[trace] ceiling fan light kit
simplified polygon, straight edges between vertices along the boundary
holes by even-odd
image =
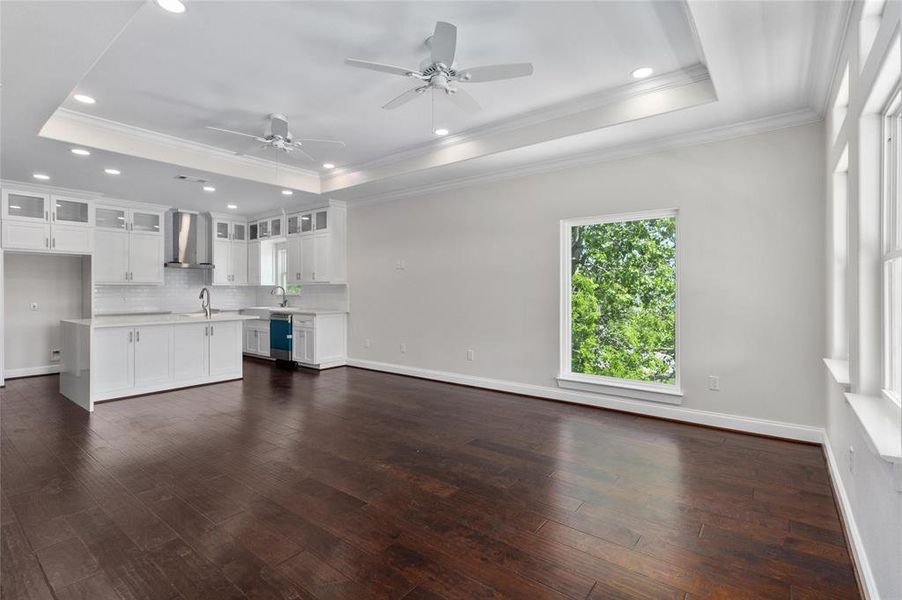
[[[218,127],[207,126],[208,129],[234,135],[251,138],[261,143],[260,149],[272,149],[289,154],[299,155],[312,162],[319,162],[307,150],[311,145],[324,145],[342,149],[345,145],[342,141],[308,138],[295,139],[290,132],[288,118],[282,113],[273,113],[267,116],[263,136],[246,133]]]

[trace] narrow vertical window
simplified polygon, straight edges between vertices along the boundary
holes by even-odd
[[[884,125],[886,148],[884,160],[884,200],[882,209],[883,233],[883,337],[884,341],[883,374],[884,393],[898,404],[902,404],[902,92],[897,91],[885,112]]]

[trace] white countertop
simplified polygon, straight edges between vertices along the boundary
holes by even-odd
[[[245,314],[278,313],[286,313],[308,315],[347,314],[349,311],[337,309],[315,308],[283,307],[259,306],[257,307],[249,307],[241,309],[241,313]]]
[[[260,317],[255,315],[243,314],[236,312],[224,312],[212,314],[208,319],[201,313],[179,314],[126,315],[118,316],[97,317],[93,319],[64,320],[64,322],[71,323],[78,325],[98,327],[112,327],[193,323],[204,323],[230,321],[256,320]]]

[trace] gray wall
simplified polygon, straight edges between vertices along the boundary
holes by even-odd
[[[13,254],[6,253],[4,259],[5,320],[4,351],[5,377],[15,376],[17,370],[41,368],[59,364],[51,361],[50,352],[52,348],[59,349],[59,323],[60,319],[82,318],[84,305],[83,259],[79,256]],[[29,308],[32,302],[38,303],[38,310],[34,311]]]
[[[554,388],[559,363],[560,219],[673,207],[680,209],[681,361],[685,408],[822,427],[825,419],[822,354],[824,346],[824,126],[815,124],[649,155],[394,201],[354,205],[349,210],[350,356],[356,359],[443,371]],[[707,375],[720,375],[721,392],[707,391]],[[468,348],[475,350],[475,361],[465,360]]]

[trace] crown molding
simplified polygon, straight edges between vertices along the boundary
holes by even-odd
[[[819,122],[823,120],[822,116],[809,108],[698,131],[674,135],[634,144],[602,149],[529,164],[434,184],[427,184],[406,188],[402,191],[384,192],[379,194],[349,199],[352,205],[400,200],[429,193],[436,193],[521,177],[559,171],[591,164],[606,162],[721,141]]]
[[[322,176],[325,188],[329,183],[348,175],[392,166],[438,150],[446,149],[464,143],[483,140],[489,137],[544,123],[555,119],[564,118],[654,92],[676,88],[710,80],[710,76],[706,66],[702,64],[696,64],[686,68],[658,75],[639,81],[631,82],[621,86],[591,93],[536,109],[435,140],[400,149],[383,157],[344,166]]]
[[[235,153],[227,150],[64,108],[58,108],[41,129],[38,136],[83,145],[105,150],[229,176],[237,177],[312,193],[320,193],[320,176],[318,172]]]
[[[806,97],[810,107],[822,117],[826,115],[836,76],[843,54],[854,8],[854,2],[825,2],[820,4],[822,10],[813,46],[811,50],[813,59],[808,74]],[[827,48],[826,52],[821,52],[820,48]]]

